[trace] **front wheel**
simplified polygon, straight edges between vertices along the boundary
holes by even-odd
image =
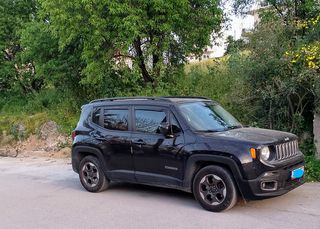
[[[109,182],[105,176],[99,161],[96,157],[92,156],[86,156],[81,160],[79,170],[79,177],[82,185],[87,191],[92,192],[99,192],[105,190],[109,186]]]
[[[225,169],[219,166],[208,166],[201,169],[195,176],[193,184],[193,192],[196,199],[200,204],[203,208],[209,211],[218,212],[230,209],[236,204],[237,200],[237,192],[236,187],[232,178],[229,172]]]

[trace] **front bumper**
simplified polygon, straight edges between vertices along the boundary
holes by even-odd
[[[270,171],[265,172],[255,179],[246,181],[247,185],[247,189],[244,194],[244,199],[263,199],[282,195],[302,185],[305,181],[304,176],[300,178],[296,179],[291,179],[291,171],[297,168],[304,166],[304,162],[303,161],[287,167],[280,168]]]

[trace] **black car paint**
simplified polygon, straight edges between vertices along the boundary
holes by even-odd
[[[231,172],[240,192],[245,199],[258,199],[280,195],[287,192],[303,183],[303,178],[291,185],[288,175],[291,169],[304,165],[302,152],[289,160],[280,163],[265,165],[257,159],[252,159],[250,152],[250,147],[257,148],[263,145],[270,145],[283,142],[286,137],[292,140],[298,138],[291,133],[255,128],[242,128],[232,129],[220,132],[196,132],[190,128],[176,107],[176,102],[150,101],[103,101],[87,104],[82,107],[82,113],[78,124],[75,130],[76,134],[72,149],[72,164],[74,171],[78,172],[79,164],[84,156],[90,154],[97,156],[102,164],[106,175],[111,180],[133,182],[173,188],[191,192],[194,174],[202,167],[211,164],[217,164],[226,168]],[[172,137],[166,137],[161,134],[148,134],[135,131],[134,126],[134,108],[143,106],[145,108],[166,110],[167,115],[174,115],[178,121],[182,132]],[[127,107],[130,112],[130,123],[128,131],[119,131],[107,130],[97,125],[91,121],[91,111],[96,107]],[[272,179],[277,179],[281,177],[284,181],[282,189],[275,192],[262,191],[258,188],[263,172],[274,171]]]

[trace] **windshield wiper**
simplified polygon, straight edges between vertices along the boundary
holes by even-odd
[[[207,130],[198,130],[195,132],[204,132],[208,133],[213,132],[219,132],[223,131],[223,129],[221,130],[213,130],[209,129]]]
[[[242,128],[242,125],[236,125],[232,126],[227,126],[228,129],[235,129]]]

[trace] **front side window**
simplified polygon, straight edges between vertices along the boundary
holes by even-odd
[[[127,131],[128,129],[128,118],[129,114],[128,110],[122,109],[124,110],[118,109],[104,109],[103,114],[103,120],[102,124],[104,128],[111,130],[116,130]]]
[[[201,102],[195,102],[182,104],[179,107],[181,113],[192,128],[193,127],[196,131],[221,131],[229,129],[239,128],[242,127],[241,123],[236,120],[232,115],[225,110],[218,104]]]
[[[135,118],[136,130],[138,131],[150,133],[160,133],[159,130],[160,123],[167,122],[166,115],[167,114],[163,111],[142,110],[141,110],[135,110]]]
[[[171,126],[171,130],[172,134],[176,134],[182,131],[181,130],[181,129],[179,124],[175,117],[171,114],[171,121],[170,119]]]

